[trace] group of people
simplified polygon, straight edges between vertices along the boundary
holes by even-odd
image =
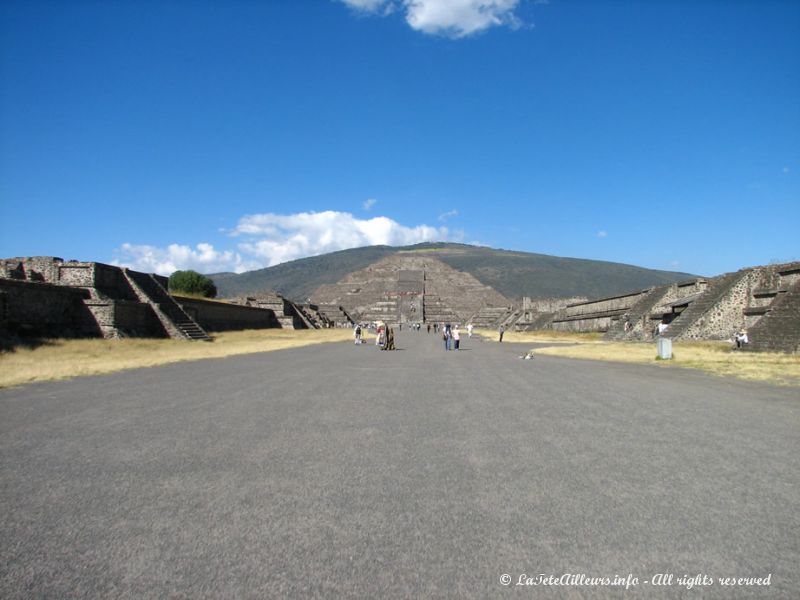
[[[458,324],[453,325],[449,323],[429,323],[425,326],[429,334],[433,328],[434,333],[441,333],[444,344],[446,350],[461,350],[461,332]],[[376,335],[375,344],[382,350],[395,350],[394,329],[385,324],[378,322],[375,326]],[[358,323],[353,324],[354,334],[354,344],[359,345],[365,343],[363,336],[364,326]],[[417,332],[422,331],[422,323],[416,323],[411,325],[412,330]],[[473,326],[470,322],[466,328],[469,338],[472,338],[473,330]],[[368,327],[373,328],[372,323]],[[502,330],[501,335],[500,341],[502,341]]]
[[[460,333],[458,325],[452,326],[448,322],[447,324],[443,324],[442,333],[445,349],[448,351],[452,349],[456,350],[460,350]]]
[[[382,350],[395,350],[394,329],[383,324],[379,323],[376,328],[376,338],[375,345],[379,347]],[[365,343],[363,336],[363,331],[364,327],[359,323],[355,323],[353,327],[354,331],[354,344],[359,345]]]

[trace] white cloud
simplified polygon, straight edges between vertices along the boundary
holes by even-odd
[[[345,4],[351,8],[359,12],[370,13],[376,13],[381,12],[384,16],[390,14],[396,10],[396,2],[392,0],[340,0]]]
[[[203,273],[209,273],[227,271],[242,272],[260,267],[257,262],[244,260],[240,254],[230,251],[218,251],[211,244],[203,243],[197,244],[194,249],[186,245],[172,244],[165,248],[146,245],[137,245],[125,243],[115,252],[119,257],[113,264],[145,272],[152,272],[164,275],[169,275],[177,270],[193,270]]]
[[[454,237],[445,226],[439,228],[423,225],[408,228],[387,217],[376,217],[369,219],[358,219],[349,213],[332,211],[281,215],[269,213],[245,216],[239,222],[233,234],[253,236],[251,240],[239,244],[239,250],[246,255],[252,255],[268,266],[308,256],[312,256],[349,248],[373,245],[406,245],[430,241],[446,241]]]
[[[405,0],[406,21],[413,29],[430,34],[441,34],[459,38],[499,25],[519,26],[519,20],[513,12],[520,0]]]
[[[377,202],[377,200],[373,198],[368,198],[370,199],[365,200],[362,205],[364,210],[370,210]]]
[[[415,30],[428,34],[436,34],[459,38],[479,32],[494,26],[502,26],[519,27],[520,21],[514,12],[520,0],[342,0],[343,3],[360,12],[390,14],[400,7],[404,11],[406,22]]]
[[[443,222],[452,217],[454,217],[458,215],[458,211],[454,209],[454,210],[449,211],[439,215],[438,218],[439,221]]]
[[[333,211],[280,215],[271,213],[248,215],[241,218],[229,235],[242,240],[237,245],[237,251],[215,249],[211,244],[200,243],[193,248],[187,245],[171,244],[165,248],[147,245],[124,244],[116,250],[117,259],[112,263],[142,271],[168,275],[177,270],[193,270],[203,273],[233,271],[237,273],[276,265],[283,262],[350,248],[374,245],[402,246],[431,241],[461,241],[464,236],[463,232],[425,225],[405,226],[387,217],[380,216],[368,219],[358,219],[349,213]]]
[[[597,232],[597,237],[602,238],[606,238],[608,235],[607,231],[603,230],[601,230]]]
[[[386,4],[386,0],[342,0],[342,2],[354,9],[370,12],[374,12],[383,5]]]

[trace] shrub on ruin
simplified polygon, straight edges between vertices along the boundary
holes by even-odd
[[[211,279],[193,270],[188,270],[184,271],[175,271],[169,278],[169,291],[193,295],[197,295],[208,298],[214,298],[217,294],[217,288]]]

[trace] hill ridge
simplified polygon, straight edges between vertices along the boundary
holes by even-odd
[[[468,273],[510,299],[518,300],[525,296],[540,298],[582,296],[593,298],[608,296],[697,277],[689,273],[649,269],[629,264],[598,260],[566,257],[446,242],[434,242],[395,247],[383,245],[360,247],[290,261],[274,266],[238,274],[230,273],[218,273],[209,275],[217,287],[222,298],[273,289],[296,301],[305,302],[320,285],[336,283],[351,272],[358,271],[383,258],[398,253],[428,252],[454,269]]]

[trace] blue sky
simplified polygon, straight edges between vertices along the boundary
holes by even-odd
[[[55,2],[7,1],[0,6],[0,256],[45,255],[122,264],[167,274],[177,268],[209,272],[257,268],[296,258],[360,245],[445,240],[563,256],[597,259],[710,275],[754,265],[800,258],[800,3],[793,1],[350,0]]]

